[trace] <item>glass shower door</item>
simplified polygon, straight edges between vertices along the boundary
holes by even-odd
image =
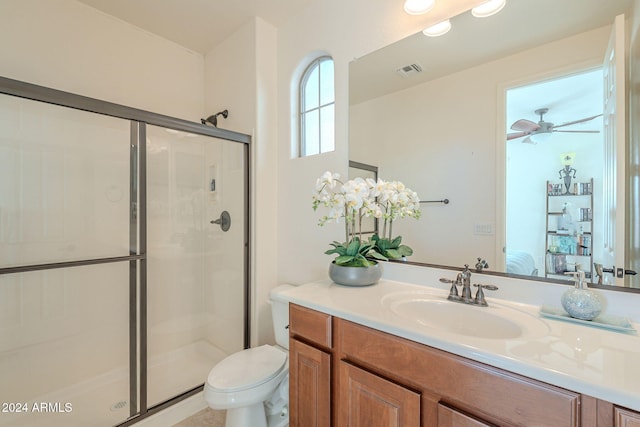
[[[0,77],[0,114],[0,405],[0,427],[69,427],[129,425],[198,392],[211,368],[222,358],[248,345],[248,136],[15,81]]]
[[[154,126],[146,126],[147,180],[147,354],[148,403],[150,407],[201,385],[214,365],[227,355],[244,348],[245,254],[246,231],[245,226],[245,145]],[[229,214],[230,227],[224,232],[221,221],[216,222],[225,211]]]
[[[0,403],[0,426],[67,426],[114,425],[130,417],[129,402],[137,398],[130,395],[130,324],[129,316],[130,270],[129,252],[130,236],[130,125],[127,121],[0,94]]]

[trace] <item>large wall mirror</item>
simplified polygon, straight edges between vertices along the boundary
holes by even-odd
[[[638,130],[637,115],[640,51],[637,32],[640,26],[640,6],[632,0],[510,0],[499,14],[481,20],[467,12],[451,19],[452,30],[437,39],[419,33],[355,60],[350,65],[349,160],[376,166],[381,179],[399,180],[418,192],[422,200],[449,200],[449,204],[425,203],[421,220],[406,219],[394,224],[394,229],[415,250],[410,262],[459,268],[465,264],[474,265],[479,257],[489,263],[488,271],[538,280],[568,281],[567,271],[584,270],[592,283],[623,290],[640,291],[640,265],[638,228]]]

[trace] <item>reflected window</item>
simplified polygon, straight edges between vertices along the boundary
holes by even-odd
[[[335,150],[334,131],[334,105],[335,101],[334,92],[334,63],[332,57],[324,56],[313,61],[307,68],[303,74],[300,82],[299,123],[300,134],[299,139],[299,153],[300,157],[308,156],[333,151]]]

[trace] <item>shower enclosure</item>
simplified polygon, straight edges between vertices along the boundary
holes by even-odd
[[[0,405],[0,426],[126,426],[200,391],[210,369],[225,356],[249,345],[248,217],[248,136],[3,78],[0,78]]]

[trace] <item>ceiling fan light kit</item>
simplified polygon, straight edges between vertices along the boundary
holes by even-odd
[[[550,140],[553,134],[549,133],[537,133],[529,136],[530,141],[537,144],[538,143],[544,143]]]

